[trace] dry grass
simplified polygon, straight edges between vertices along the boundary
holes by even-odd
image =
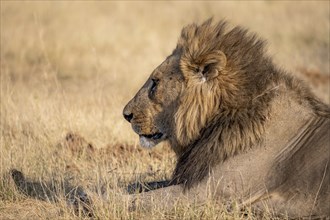
[[[211,202],[201,208],[181,206],[169,212],[159,209],[162,204],[155,204],[155,208],[151,213],[140,210],[133,212],[128,212],[120,201],[122,197],[122,186],[136,180],[160,180],[169,178],[175,162],[174,154],[165,146],[160,146],[150,151],[138,147],[138,139],[121,116],[123,106],[135,93],[149,74],[173,49],[182,26],[195,21],[200,22],[211,16],[217,18],[226,18],[234,24],[239,24],[250,28],[269,41],[269,52],[274,55],[275,62],[309,81],[312,87],[321,98],[329,104],[329,2],[241,2],[237,3],[227,2],[79,2],[35,2],[1,1],[1,85],[0,196],[0,219],[75,219],[84,217],[67,208],[65,200],[60,197],[57,203],[30,198],[18,192],[8,175],[9,170],[13,168],[21,170],[30,180],[51,182],[64,180],[75,186],[80,185],[91,191],[98,192],[108,188],[108,202],[94,194],[94,216],[100,219],[201,219],[230,219],[243,217],[237,212],[228,213]],[[89,151],[85,144],[79,151],[62,144],[67,132],[77,133],[91,143],[93,150]]]

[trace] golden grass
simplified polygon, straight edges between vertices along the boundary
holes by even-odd
[[[175,162],[174,154],[165,146],[159,146],[151,151],[139,148],[137,136],[131,131],[129,124],[124,121],[121,114],[123,106],[135,93],[151,72],[174,48],[180,31],[183,26],[194,21],[201,22],[213,15],[215,19],[226,18],[233,24],[239,24],[248,27],[268,40],[270,53],[277,64],[310,81],[312,87],[322,99],[329,103],[329,4],[325,2],[220,2],[75,2],[65,1],[57,2],[1,1],[1,95],[0,186],[0,219],[70,219],[85,218],[67,207],[64,199],[60,197],[57,203],[33,199],[18,192],[8,176],[9,170],[13,168],[19,169],[32,181],[50,181],[67,179],[73,185],[80,185],[95,192],[108,187],[108,202],[94,194],[94,216],[100,219],[225,219],[233,219],[242,217],[238,212],[228,213],[211,202],[201,208],[181,206],[169,212],[161,210],[161,204],[155,204],[155,208],[151,213],[140,210],[133,212],[128,212],[120,201],[122,194],[122,186],[136,180],[160,180],[169,178]],[[78,154],[62,147],[60,143],[68,132],[74,132],[85,138],[95,149],[92,153]]]

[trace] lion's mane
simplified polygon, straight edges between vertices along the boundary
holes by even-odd
[[[180,64],[181,70],[187,81],[186,88],[180,99],[180,104],[175,116],[176,136],[178,142],[175,149],[179,158],[173,176],[173,183],[178,184],[182,183],[189,188],[195,183],[201,181],[211,170],[214,166],[222,162],[227,158],[247,150],[252,146],[257,146],[262,140],[264,129],[264,125],[270,113],[270,103],[277,94],[279,86],[283,86],[289,89],[300,102],[311,107],[317,114],[330,116],[328,108],[315,98],[310,91],[304,84],[278,69],[274,66],[271,59],[265,54],[265,42],[241,27],[235,27],[228,30],[226,22],[222,21],[213,26],[211,18],[201,25],[192,24],[183,29],[176,49],[181,55]],[[222,51],[226,57],[226,64],[218,77],[205,83],[198,82],[193,73],[195,67],[210,62],[218,57],[217,51]]]

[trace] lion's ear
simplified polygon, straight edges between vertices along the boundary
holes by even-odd
[[[218,50],[213,53],[209,54],[200,65],[199,67],[202,75],[207,79],[212,79],[218,76],[221,71],[225,68],[227,61],[226,56],[222,51]]]
[[[226,55],[221,51],[217,50],[213,52],[206,55],[199,56],[194,59],[186,60],[187,67],[191,70],[189,76],[193,77],[194,79],[197,75],[197,77],[207,81],[212,79],[218,76],[225,67],[226,67],[227,61]]]

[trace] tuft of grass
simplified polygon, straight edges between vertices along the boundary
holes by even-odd
[[[238,211],[229,213],[221,206],[211,201],[201,207],[179,205],[168,211],[161,209],[162,204],[155,204],[152,213],[139,210],[128,213],[124,198],[124,186],[131,182],[163,180],[170,178],[175,162],[174,154],[165,143],[150,151],[140,147],[136,136],[122,117],[122,109],[146,79],[151,72],[174,48],[180,31],[183,26],[192,22],[201,22],[212,16],[216,19],[225,18],[232,23],[248,27],[269,41],[269,54],[274,55],[274,62],[310,82],[313,90],[329,104],[329,4],[325,2],[245,2],[79,2],[61,1],[57,2],[11,1],[1,1],[0,111],[0,219],[83,219],[88,217],[81,210],[76,212],[67,205],[65,186],[82,186],[90,195],[93,202],[91,208],[96,219],[220,219],[255,218],[250,212],[245,216]],[[56,201],[30,197],[15,186],[9,172],[13,168],[22,171],[29,183],[42,184],[66,183],[53,186],[57,189]],[[71,133],[76,139],[67,137]]]

